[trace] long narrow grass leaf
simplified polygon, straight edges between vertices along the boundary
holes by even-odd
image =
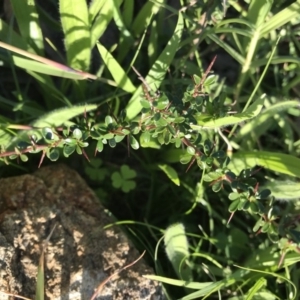
[[[10,3],[11,3],[14,15],[16,18],[21,35],[25,41],[27,41],[31,47],[33,47],[36,53],[43,55],[43,36],[39,22],[39,17],[36,8],[35,1],[27,1],[11,0]]]
[[[169,41],[168,41],[167,45],[155,62],[152,67],[148,74],[145,78],[146,81],[153,90],[155,90],[160,86],[169,67],[174,57],[180,43],[183,30],[183,18],[181,14],[179,14],[177,24],[173,35]],[[142,93],[142,84],[137,89],[132,97],[129,102],[126,109],[128,118],[131,119],[133,118],[141,111],[142,107],[139,101]]]
[[[293,19],[299,16],[300,12],[300,0],[297,0],[297,1],[293,3],[284,9],[279,12],[275,15],[269,20],[265,23],[264,23],[260,32],[260,36],[263,37],[267,34],[268,34],[272,31],[281,27],[285,24],[289,22]]]
[[[130,79],[124,71],[120,65],[104,46],[98,43],[97,46],[99,52],[106,66],[117,84],[118,87],[129,93],[133,93],[136,89],[134,85],[132,83]]]

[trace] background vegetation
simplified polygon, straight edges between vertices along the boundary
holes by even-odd
[[[65,0],[29,1],[5,0],[1,13],[0,50],[1,68],[0,109],[1,177],[17,175],[35,170],[41,165],[64,162],[76,169],[87,181],[140,250],[147,250],[147,261],[156,269],[157,279],[165,283],[166,293],[170,299],[299,299],[298,245],[300,238],[298,229],[299,211],[300,142],[299,93],[299,45],[300,1],[267,0],[239,1],[173,1],[95,0],[87,4],[85,0]],[[161,97],[162,91],[167,98],[158,103],[160,114],[152,125],[157,128],[162,113],[173,113],[171,106],[184,101],[199,111],[193,129],[200,135],[205,155],[198,155],[193,147],[183,141],[189,134],[182,135],[178,145],[164,132],[163,142],[159,137],[140,132],[138,124],[145,121],[140,113],[151,114],[148,105]],[[221,156],[230,170],[237,175],[246,168],[251,168],[241,175],[248,179],[255,177],[258,183],[252,191],[257,198],[259,191],[271,191],[273,196],[259,194],[267,203],[268,210],[263,212],[257,208],[240,206],[235,197],[244,187],[224,183],[224,177],[205,177]],[[99,134],[87,141],[88,136],[83,136],[93,124],[98,124]],[[283,214],[290,218],[283,225],[280,218]],[[213,153],[219,153],[210,160],[203,160]],[[216,56],[211,71],[209,66]],[[8,48],[7,44],[18,48]]]

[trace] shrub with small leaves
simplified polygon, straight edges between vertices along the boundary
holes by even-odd
[[[2,149],[0,156],[7,164],[10,159],[19,159],[24,162],[28,160],[28,153],[42,153],[40,162],[40,166],[45,156],[54,161],[58,160],[61,155],[68,157],[75,152],[89,159],[84,149],[90,145],[90,140],[96,140],[95,155],[103,150],[105,145],[113,148],[127,137],[127,143],[135,150],[139,149],[138,136],[142,145],[150,142],[159,147],[173,144],[175,148],[185,149],[180,159],[180,163],[188,165],[187,170],[194,164],[204,171],[203,180],[210,183],[214,192],[218,192],[226,186],[230,187],[229,198],[231,202],[228,208],[232,218],[235,212],[240,211],[258,215],[259,219],[254,227],[255,232],[266,232],[276,242],[286,239],[291,243],[300,243],[300,231],[293,220],[288,222],[284,216],[274,210],[272,203],[273,199],[269,190],[259,190],[259,184],[252,175],[256,172],[251,169],[246,169],[237,174],[228,168],[230,159],[223,150],[215,149],[215,141],[211,138],[203,138],[205,131],[211,129],[218,131],[222,127],[246,121],[257,116],[260,112],[264,101],[263,97],[257,100],[246,110],[242,114],[228,115],[231,108],[225,101],[226,97],[223,93],[212,99],[204,92],[216,81],[216,75],[207,76],[209,69],[203,77],[193,76],[194,83],[188,86],[182,97],[182,101],[174,100],[166,93],[161,92],[153,93],[144,86],[144,95],[140,100],[142,108],[139,116],[132,120],[127,119],[125,110],[121,111],[119,116],[108,115],[102,120],[95,119],[90,120],[86,113],[79,123],[69,126],[36,128],[29,127],[31,135],[20,137],[19,142],[10,149]],[[119,171],[112,174],[112,185],[126,193],[135,188],[136,184],[134,179],[137,173],[124,164]],[[105,174],[99,172],[100,162],[87,169],[87,172],[91,178],[101,180]],[[14,129],[18,128],[15,124]]]

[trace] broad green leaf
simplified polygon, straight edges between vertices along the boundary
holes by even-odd
[[[96,18],[100,12],[101,13],[104,9],[103,6],[108,3],[112,1],[102,0],[96,0],[98,1],[93,1],[90,3],[89,10],[89,18],[91,23],[93,23]]]
[[[159,164],[158,167],[160,169],[165,173],[172,182],[178,186],[180,186],[180,180],[177,173],[175,169],[168,165],[164,164]]]
[[[230,164],[229,163],[229,168],[239,170],[256,165],[262,166],[272,171],[292,176],[296,177],[300,177],[300,159],[291,155],[280,153],[271,152],[263,151],[254,151],[250,152],[244,151],[238,151],[240,152],[234,153]]]
[[[217,119],[213,119],[208,121],[205,121],[201,120],[201,116],[197,120],[199,125],[195,125],[191,124],[190,125],[191,128],[196,130],[207,129],[211,129],[225,127],[231,125],[233,125],[246,121],[255,117],[260,113],[264,103],[265,94],[260,99],[256,100],[252,105],[248,107],[248,109],[243,112]]]
[[[132,83],[130,79],[124,71],[123,69],[115,59],[109,52],[105,47],[98,43],[97,42],[97,47],[101,56],[103,61],[117,84],[118,87],[129,93],[133,93],[136,89],[134,85]]]
[[[179,13],[177,25],[175,29],[172,37],[167,44],[167,45],[155,62],[145,79],[149,85],[154,91],[160,86],[169,67],[173,59],[178,48],[180,43],[184,25],[183,20],[181,13]],[[133,118],[141,111],[142,107],[139,100],[143,91],[141,84],[137,89],[134,94],[131,98],[128,104],[126,109],[128,118],[131,119]]]
[[[168,258],[172,264],[174,269],[178,276],[180,278],[186,281],[191,281],[193,277],[192,273],[192,269],[189,263],[188,259],[190,254],[189,251],[189,247],[187,238],[184,227],[181,223],[177,223],[170,226],[166,229],[164,239],[165,248]]]
[[[139,149],[139,144],[135,137],[132,135],[129,136],[129,141],[132,148],[135,150]]]
[[[261,187],[263,188],[267,188],[271,190],[273,196],[278,199],[299,199],[300,197],[300,184],[299,182],[285,181],[280,181],[276,180],[276,181],[269,182]]]
[[[75,69],[80,69],[85,71],[89,69],[91,57],[91,44],[90,27],[88,10],[86,0],[60,0],[59,3],[60,15],[62,26],[64,33],[64,39],[67,53],[68,65]]]

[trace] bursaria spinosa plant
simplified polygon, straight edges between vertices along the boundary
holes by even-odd
[[[231,106],[226,103],[226,96],[221,94],[211,99],[206,92],[216,80],[216,75],[208,75],[211,65],[202,78],[194,75],[191,83],[183,94],[180,102],[167,93],[151,91],[144,81],[143,86],[144,93],[140,100],[142,108],[140,114],[132,120],[128,120],[125,109],[118,116],[108,115],[102,120],[89,117],[89,111],[96,109],[97,105],[86,105],[63,109],[52,112],[30,126],[13,125],[1,126],[8,134],[15,130],[15,135],[6,146],[2,146],[0,157],[6,164],[12,160],[27,161],[29,153],[41,155],[39,167],[46,157],[52,161],[58,160],[61,155],[68,157],[75,152],[83,155],[89,160],[84,148],[88,148],[92,139],[96,141],[95,155],[103,150],[105,145],[113,148],[126,138],[129,146],[135,150],[151,141],[161,146],[170,144],[177,148],[184,149],[184,154],[180,157],[180,162],[187,165],[187,171],[195,163],[203,172],[203,181],[210,183],[214,192],[219,192],[226,184],[231,190],[228,196],[231,202],[228,209],[231,214],[229,221],[237,211],[243,211],[259,217],[253,230],[258,233],[267,233],[272,241],[277,243],[283,251],[281,260],[288,249],[299,251],[300,235],[300,229],[296,226],[297,218],[293,216],[285,216],[277,209],[269,189],[261,190],[258,183],[254,177],[255,170],[246,169],[237,174],[228,168],[230,159],[225,151],[216,149],[214,140],[203,138],[205,131],[212,130],[224,137],[224,141],[228,143],[227,139],[221,132],[222,128],[244,122],[256,117],[261,112],[264,102],[264,97],[260,97],[241,113],[230,114]],[[75,124],[69,120],[83,113],[81,121]]]

